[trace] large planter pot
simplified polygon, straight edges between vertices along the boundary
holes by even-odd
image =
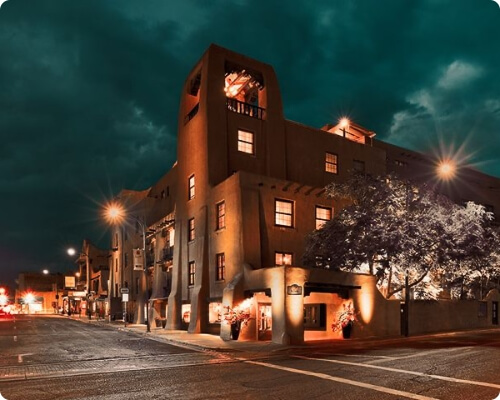
[[[236,321],[238,322],[231,323],[231,338],[234,340],[238,340],[241,328],[241,321]]]
[[[347,326],[342,327],[342,332],[344,340],[345,339],[349,339],[351,335],[352,328],[352,324],[351,322],[346,325]]]

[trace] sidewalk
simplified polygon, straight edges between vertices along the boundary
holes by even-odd
[[[294,349],[300,349],[335,348],[340,350],[347,348],[354,349],[370,345],[387,345],[393,343],[409,343],[426,339],[451,338],[469,335],[471,334],[495,330],[500,334],[500,328],[486,328],[462,331],[444,332],[407,337],[374,338],[376,337],[344,340],[337,340],[310,342],[300,345],[284,345],[273,343],[269,341],[253,341],[231,340],[225,341],[216,335],[200,333],[192,334],[182,330],[168,330],[151,326],[151,332],[146,332],[146,325],[140,324],[127,324],[126,328],[122,321],[89,320],[85,317],[71,316],[72,319],[87,323],[96,324],[134,333],[139,335],[151,337],[155,339],[196,350],[201,351],[237,352],[269,354]]]

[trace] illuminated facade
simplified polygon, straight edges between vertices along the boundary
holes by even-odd
[[[125,190],[117,197],[135,218],[145,222],[146,248],[142,258],[140,223],[130,220],[113,230],[110,283],[110,296],[117,305],[122,287],[129,290],[128,313],[132,321],[144,322],[148,298],[151,305],[150,321],[165,324],[167,329],[185,329],[191,332],[210,332],[229,340],[231,327],[223,321],[224,311],[250,298],[252,318],[242,332],[242,338],[251,340],[270,339],[278,343],[300,343],[306,340],[338,338],[340,334],[331,331],[330,326],[344,303],[353,302],[365,327],[363,331],[353,332],[355,336],[399,335],[399,302],[385,300],[377,290],[374,276],[336,272],[322,268],[312,269],[300,268],[306,235],[333,217],[342,204],[324,196],[324,188],[329,182],[345,180],[353,169],[376,175],[395,171],[408,178],[425,180],[434,174],[435,162],[420,154],[375,140],[375,133],[346,120],[317,129],[285,119],[277,78],[271,66],[212,44],[186,79],[181,97],[178,124],[178,162],[150,189],[140,192]],[[474,200],[500,210],[500,203],[488,186],[500,187],[499,180],[471,171],[482,179],[476,181],[482,188],[451,194],[457,200]],[[122,313],[119,305],[111,313]]]

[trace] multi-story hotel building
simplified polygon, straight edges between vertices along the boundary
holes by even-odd
[[[110,295],[113,305],[123,288],[128,289],[128,314],[132,320],[143,322],[146,316],[146,303],[151,304],[150,321],[166,324],[166,328],[219,334],[227,340],[230,336],[229,325],[220,322],[226,307],[233,307],[247,298],[251,300],[251,320],[242,332],[242,337],[253,340],[270,339],[279,343],[299,343],[305,340],[325,339],[337,337],[330,327],[342,304],[352,301],[359,312],[364,328],[357,336],[392,335],[400,333],[400,302],[385,300],[377,290],[374,276],[301,267],[306,235],[333,217],[342,205],[325,196],[325,185],[345,180],[354,169],[378,176],[393,171],[409,179],[432,179],[436,162],[430,157],[376,140],[375,133],[351,122],[329,124],[320,129],[310,127],[285,119],[277,77],[271,66],[212,44],[194,67],[185,82],[181,97],[178,123],[177,162],[158,182],[145,191],[123,191],[116,197],[128,211],[126,221],[113,230],[110,272]],[[500,209],[499,180],[472,170],[463,170],[469,184],[457,180],[457,186],[442,187],[457,201],[472,200],[484,204],[496,211]],[[121,315],[121,308],[113,306],[110,312]],[[145,256],[141,253],[143,232],[145,236]]]

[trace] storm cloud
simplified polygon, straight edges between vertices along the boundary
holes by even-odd
[[[465,148],[471,162],[487,173],[499,176],[500,128],[500,8],[492,0],[425,0],[415,1],[335,0],[310,2],[267,0],[212,1],[192,0],[181,2],[167,0],[131,1],[8,0],[0,7],[0,197],[1,201],[0,236],[1,281],[11,281],[20,270],[38,270],[45,267],[60,271],[72,267],[65,255],[67,245],[79,246],[84,237],[107,247],[106,226],[100,221],[99,205],[122,188],[143,189],[154,183],[175,162],[178,101],[185,76],[211,42],[274,65],[280,82],[286,118],[317,127],[346,115],[377,133],[377,138],[425,152],[441,147]]]

